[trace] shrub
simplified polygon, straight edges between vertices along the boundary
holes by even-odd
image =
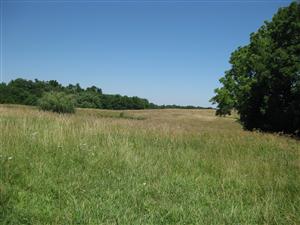
[[[38,105],[40,109],[46,111],[50,111],[60,113],[73,113],[75,112],[74,101],[72,95],[69,95],[62,92],[48,92],[50,93],[45,93],[42,98],[38,101]]]

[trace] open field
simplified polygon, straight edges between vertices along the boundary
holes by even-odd
[[[216,118],[213,110],[160,110],[126,111],[122,113],[114,111],[79,109],[75,115],[61,115],[39,111],[30,107],[0,105],[0,224],[197,224],[300,224],[300,142],[294,139],[277,135],[243,131],[234,118]]]

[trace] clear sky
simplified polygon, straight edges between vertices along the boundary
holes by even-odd
[[[1,49],[2,57],[2,78],[4,82],[20,77],[28,79],[57,80],[63,84],[78,83],[84,87],[95,85],[101,88],[106,93],[118,93],[123,95],[144,97],[157,104],[170,104],[210,106],[209,100],[213,95],[213,89],[219,86],[218,80],[230,66],[228,62],[231,52],[239,46],[247,44],[249,40],[249,34],[257,30],[265,20],[270,20],[272,16],[280,7],[288,5],[291,1],[235,1],[167,0],[155,1],[151,0],[97,1],[27,1],[1,0],[1,10],[2,24],[1,29],[2,45]]]

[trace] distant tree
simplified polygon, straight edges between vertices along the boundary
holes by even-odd
[[[7,86],[8,95],[10,95],[10,101],[12,101],[12,103],[19,104],[31,105],[35,105],[38,99],[32,92],[34,89],[34,84],[32,81],[19,78],[10,82]]]
[[[102,95],[102,90],[99,88],[95,86],[92,86],[87,88],[86,87],[86,91],[96,93],[100,95]]]
[[[63,92],[48,92],[50,93],[45,93],[41,99],[39,99],[38,104],[39,108],[42,110],[46,111],[50,111],[60,113],[75,113],[74,102],[73,96],[67,94]]]
[[[102,104],[101,95],[97,92],[96,92],[89,90],[90,91],[81,92],[76,95],[76,105],[77,107],[86,108],[102,108]]]
[[[11,103],[13,100],[9,94],[8,91],[7,85],[4,83],[0,83],[0,104],[9,103]]]
[[[85,89],[78,84],[74,85],[70,84],[66,86],[61,85],[58,81],[54,80],[47,81],[43,81],[36,79],[34,81],[18,78],[20,79],[13,80],[7,84],[4,83],[0,84],[0,103],[37,105],[41,102],[39,100],[47,93],[55,93],[57,92],[64,93],[68,96],[72,96],[73,103],[75,107],[88,108],[95,108],[119,110],[134,109],[146,109],[169,108],[182,108],[193,109],[202,107],[172,105],[164,106],[160,106],[150,102],[146,99],[135,96],[133,97],[117,95],[113,95],[103,94],[101,89],[95,86],[88,87]]]

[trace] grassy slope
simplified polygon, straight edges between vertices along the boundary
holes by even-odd
[[[79,109],[75,115],[67,116],[41,112],[33,108],[16,106],[10,107],[1,105],[0,110],[0,208],[0,223],[7,224],[300,224],[300,146],[299,141],[269,134],[254,133],[243,131],[233,118],[215,118],[213,110],[157,110],[124,112],[123,118],[118,118],[119,112]]]

